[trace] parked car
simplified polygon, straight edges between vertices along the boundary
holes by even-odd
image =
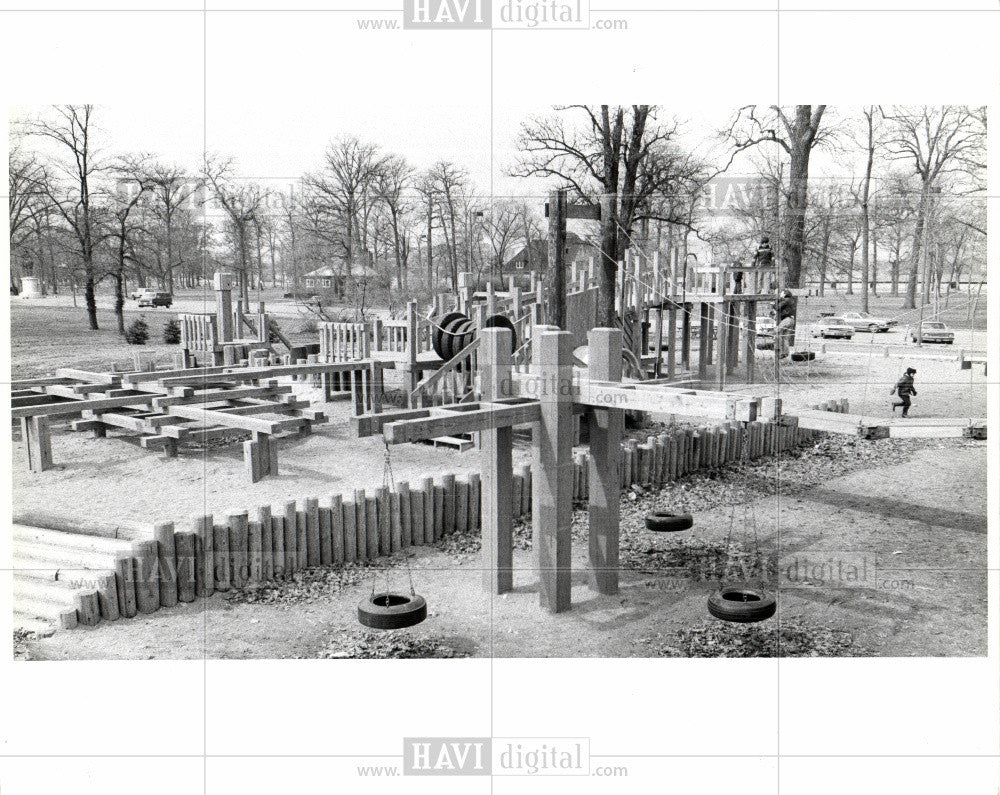
[[[922,333],[923,342],[932,343],[953,344],[955,336],[953,331],[948,328],[944,322],[930,320],[932,321],[925,321],[919,326]],[[907,342],[918,342],[918,331],[917,327],[908,327],[905,338]]]
[[[811,337],[852,339],[854,331],[854,327],[838,316],[834,316],[822,319],[812,326]]]
[[[155,307],[159,306],[169,308],[172,304],[172,295],[167,292],[163,292],[147,291],[140,296],[138,300],[139,307]]]
[[[775,325],[774,319],[770,317],[764,316],[756,318],[755,326],[756,340],[755,344],[756,348],[762,350],[773,349],[774,345]]]
[[[876,317],[864,312],[852,312],[839,315],[838,317],[853,328],[857,332],[868,332],[872,333],[887,332],[891,326],[896,322],[889,319]]]
[[[145,293],[150,292],[154,292],[146,288],[139,287],[134,289],[129,293],[128,298],[132,300],[139,300]]]

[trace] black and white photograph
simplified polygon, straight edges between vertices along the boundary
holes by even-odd
[[[5,655],[0,788],[15,793],[73,789],[229,792],[336,789],[639,791],[670,786],[722,792],[995,792],[1000,783],[996,449],[996,243],[987,232],[998,200],[989,127],[1000,86],[999,9],[753,7],[689,9],[512,0],[392,0],[380,7],[151,6],[4,8],[9,224],[8,531],[0,548],[11,647]]]

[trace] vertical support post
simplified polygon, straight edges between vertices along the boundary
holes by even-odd
[[[483,582],[485,589],[500,595],[513,589],[513,569],[512,456],[512,428],[508,427],[484,429],[481,433],[482,461],[482,558]],[[486,328],[481,331],[481,340],[478,358],[483,402],[511,396],[511,332],[504,328]]]
[[[416,367],[419,351],[419,320],[417,314],[417,302],[413,300],[407,303],[407,358],[409,365],[407,373],[408,383],[408,394],[412,394],[417,388],[419,381],[419,373]],[[408,396],[408,407],[413,408],[412,403]]]
[[[667,361],[667,371],[668,377],[672,379],[676,377],[676,369],[677,313],[676,304],[671,304],[668,314],[667,339],[668,348]],[[661,324],[662,322],[662,309],[661,311]]]
[[[541,415],[534,447],[532,467],[533,544],[537,554],[540,582],[540,598],[542,606],[552,612],[563,612],[571,607],[571,536],[573,468],[572,445],[572,334],[564,331],[542,330],[533,344],[533,366],[541,380],[539,392]]]
[[[565,326],[566,278],[564,265],[566,245],[566,222],[568,198],[568,189],[562,188],[550,193],[548,205],[548,260],[550,281],[549,300],[546,315],[546,322],[564,329]]]
[[[745,315],[746,313],[747,333],[746,358],[746,379],[748,384],[754,383],[755,378],[756,340],[757,301],[750,301],[746,303]]]
[[[620,487],[619,468],[621,456],[621,441],[624,431],[624,411],[620,409],[591,409],[588,421],[590,436],[590,451],[588,467],[589,545],[592,587],[602,594],[614,594],[618,592],[619,566]],[[622,342],[621,329],[599,328],[589,331],[588,338],[590,357],[589,370],[591,378],[604,381],[619,382],[622,376],[622,359],[620,353]]]
[[[214,276],[214,288],[217,294],[217,327],[219,339],[214,341],[217,345],[234,340],[232,298],[233,278],[232,274],[216,272]]]
[[[717,361],[718,368],[717,383],[720,391],[725,388],[728,363],[728,355],[730,302],[723,299],[721,303],[716,305],[717,336],[717,344],[718,348]]]
[[[710,362],[709,357],[711,345],[711,328],[709,315],[710,307],[707,302],[701,301],[699,304],[700,318],[699,316],[700,327],[699,352],[698,369],[699,379],[704,380],[707,376],[707,367]]]

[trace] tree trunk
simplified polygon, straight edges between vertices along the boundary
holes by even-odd
[[[922,188],[917,221],[915,228],[908,275],[904,305],[904,309],[916,309],[916,293],[918,280],[921,276],[920,267],[929,192],[929,186],[925,183]]]
[[[621,327],[621,320],[616,317],[615,296],[618,267],[618,247],[617,194],[607,194],[601,197],[601,227],[600,266],[598,270],[599,281],[598,300],[598,322],[603,326],[609,328]]]

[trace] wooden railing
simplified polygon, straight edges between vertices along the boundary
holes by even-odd
[[[474,375],[477,364],[477,353],[479,346],[478,338],[445,363],[410,393],[408,400],[409,406],[416,408],[431,405],[445,405],[463,402],[474,392]]]

